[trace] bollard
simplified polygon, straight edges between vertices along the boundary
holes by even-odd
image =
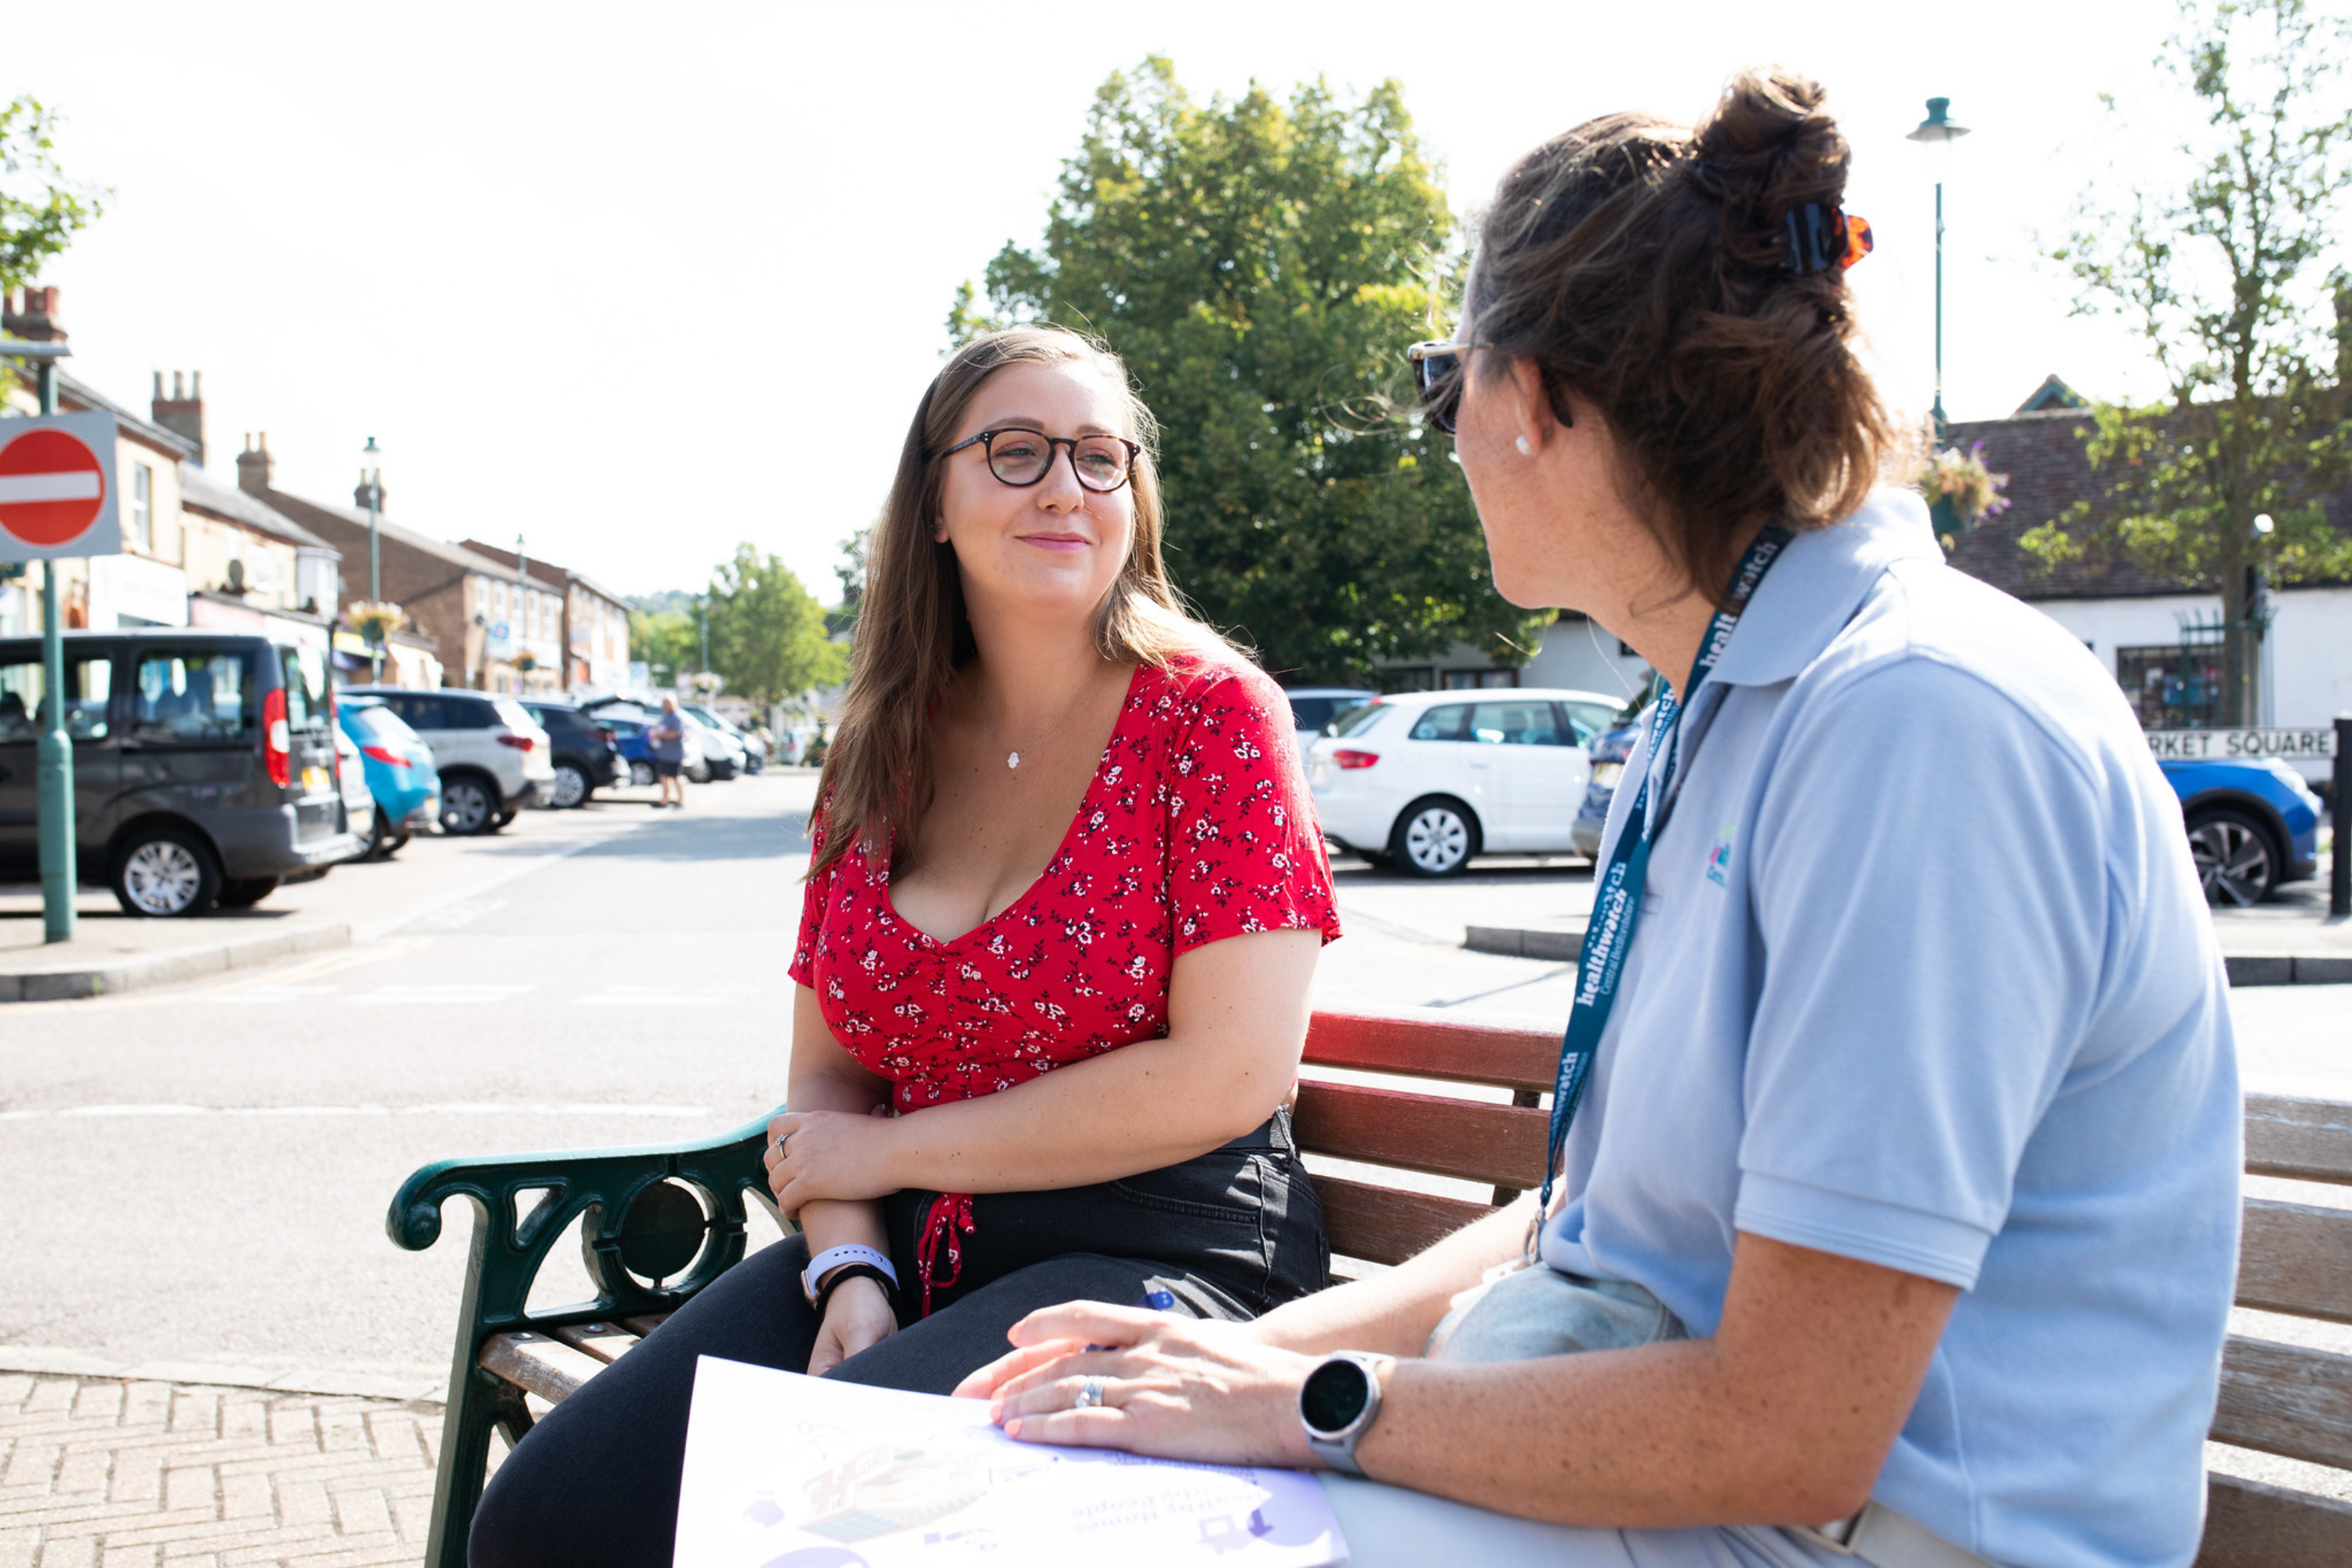
[[[2352,915],[2352,833],[2347,833],[2347,816],[2352,816],[2352,715],[2339,715],[2334,721],[2335,752],[2333,797],[2330,815],[2333,818],[2329,912],[2334,919]]]

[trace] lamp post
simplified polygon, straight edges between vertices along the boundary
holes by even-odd
[[[1948,421],[1943,401],[1943,241],[1945,229],[1943,211],[1944,179],[1952,141],[1969,133],[1969,129],[1948,120],[1949,99],[1933,96],[1926,100],[1927,116],[1906,138],[1928,146],[1936,154],[1935,301],[1935,394],[1932,414],[1937,442],[1943,441]]]
[[[518,561],[518,593],[514,640],[519,645],[515,657],[518,691],[523,689],[527,684],[521,663],[522,656],[529,652],[527,641],[530,630],[527,546],[524,536],[519,532],[515,541]]]
[[[37,737],[35,779],[37,824],[37,863],[43,895],[45,943],[69,942],[79,933],[75,896],[78,880],[73,750],[65,724],[65,664],[62,651],[58,560],[43,560],[42,701],[38,712],[43,727]],[[72,353],[62,342],[0,342],[0,353],[35,363],[38,413],[44,416],[58,414],[57,359]]]
[[[369,602],[372,605],[383,604],[380,578],[379,521],[382,504],[380,459],[383,453],[372,435],[363,447],[362,478],[368,501],[369,532]],[[380,681],[383,658],[383,644],[380,637],[371,638],[371,681]]]

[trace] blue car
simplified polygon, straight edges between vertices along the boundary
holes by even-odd
[[[377,807],[362,859],[386,859],[406,843],[414,832],[430,828],[439,818],[441,784],[431,748],[415,731],[376,697],[345,696],[336,705],[341,729],[360,751],[367,785]]]
[[[1626,723],[1597,736],[1588,748],[1591,767],[1588,787],[1570,832],[1572,848],[1580,855],[1597,859],[1614,789],[1639,733],[1637,724]]]
[[[2279,884],[2314,876],[2319,802],[2300,773],[2276,759],[2216,761],[2160,761],[2160,767],[2180,800],[2193,858],[2209,903],[2249,906],[2268,896]]]

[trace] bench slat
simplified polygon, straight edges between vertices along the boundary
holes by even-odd
[[[478,1362],[484,1369],[552,1404],[560,1403],[607,1364],[574,1347],[540,1334],[527,1331],[495,1335],[485,1341]]]
[[[2352,1322],[2352,1211],[2250,1198],[2245,1201],[2237,1301],[2241,1306],[2329,1321]]]
[[[615,1324],[599,1321],[557,1327],[548,1331],[551,1336],[583,1352],[605,1364],[610,1364],[638,1342],[640,1336]]]
[[[2246,1169],[2250,1173],[2336,1184],[2352,1184],[2352,1103],[2265,1095],[2247,1095],[2245,1100]]]
[[[1301,1147],[1316,1153],[1523,1190],[1540,1185],[1549,1121],[1545,1110],[1305,1079],[1300,1084],[1294,1124]]]
[[[628,1317],[622,1320],[622,1326],[628,1331],[642,1337],[650,1335],[670,1314],[667,1312],[658,1312]]]
[[[2352,1504],[2285,1489],[2231,1476],[2210,1474],[2206,1531],[2195,1568],[2337,1568],[2352,1560]]]
[[[1342,1178],[1318,1176],[1313,1185],[1321,1201],[1333,1253],[1382,1264],[1398,1264],[1492,1210],[1486,1205],[1473,1201],[1411,1192]]]
[[[2210,1434],[2213,1440],[2340,1468],[2352,1468],[2352,1356],[2232,1335],[2225,1347],[2218,1407]]]
[[[1318,1011],[1312,1016],[1303,1059],[1309,1064],[1394,1073],[1536,1091],[1549,1091],[1553,1086],[1560,1047],[1559,1032],[1530,1030],[1453,1019],[1370,1016]]]

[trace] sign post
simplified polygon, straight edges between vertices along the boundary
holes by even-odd
[[[2337,918],[2352,915],[2352,834],[2347,833],[2352,820],[2352,715],[2339,715],[2334,721],[2335,756],[2333,787],[2330,916]]]
[[[43,698],[37,763],[39,860],[43,888],[45,939],[51,943],[71,940],[76,933],[76,846],[72,750],[65,716],[67,691],[57,560],[121,552],[114,483],[115,421],[110,413],[57,414],[55,356],[63,345],[0,343],[0,353],[34,357],[27,350],[38,350],[39,417],[0,420],[0,561],[43,560]]]

